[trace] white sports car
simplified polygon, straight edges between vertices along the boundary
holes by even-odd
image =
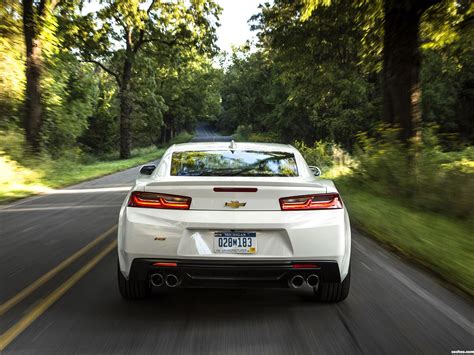
[[[210,143],[191,143],[175,145],[168,149],[157,167],[151,165],[140,168],[141,175],[126,198],[120,212],[118,235],[118,282],[121,295],[127,299],[144,298],[152,288],[169,287],[248,287],[313,288],[316,300],[336,302],[347,298],[350,285],[351,230],[347,211],[332,181],[317,178],[320,169],[308,166],[299,151],[290,145],[273,144],[214,142]]]

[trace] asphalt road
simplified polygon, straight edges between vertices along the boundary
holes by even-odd
[[[23,200],[0,208],[0,349],[5,353],[101,353],[219,354],[404,353],[449,353],[453,350],[474,350],[472,303],[452,293],[435,280],[355,231],[353,235],[352,286],[348,300],[338,304],[315,303],[307,297],[309,290],[257,290],[179,289],[167,290],[143,301],[127,302],[121,299],[116,284],[115,230],[120,204],[139,169],[135,168],[123,172],[80,184],[56,193]]]

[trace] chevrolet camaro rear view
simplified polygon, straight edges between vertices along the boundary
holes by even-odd
[[[187,287],[220,287],[311,288],[317,300],[335,302],[345,299],[349,293],[351,236],[348,214],[341,198],[332,181],[319,178],[317,168],[308,166],[301,154],[291,145],[225,142],[227,143],[191,143],[175,145],[167,150],[158,166],[143,166],[140,175],[121,208],[118,233],[118,281],[120,293],[127,299],[144,298],[152,288]]]

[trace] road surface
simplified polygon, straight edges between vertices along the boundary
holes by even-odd
[[[121,299],[116,284],[115,227],[121,202],[139,170],[136,168],[87,182],[47,195],[26,199],[0,208],[0,347],[6,353],[94,353],[235,354],[420,353],[449,353],[453,350],[474,350],[472,303],[452,293],[423,272],[413,267],[367,238],[353,231],[352,287],[348,300],[338,304],[315,303],[309,298],[306,290],[260,290],[176,289],[168,290],[143,301],[128,302]]]

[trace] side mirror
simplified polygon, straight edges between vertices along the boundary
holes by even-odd
[[[322,175],[320,168],[316,166],[309,166],[310,170],[312,171],[313,175],[318,177]]]
[[[155,169],[157,167],[154,165],[145,165],[141,167],[139,172],[143,175],[151,175]]]

